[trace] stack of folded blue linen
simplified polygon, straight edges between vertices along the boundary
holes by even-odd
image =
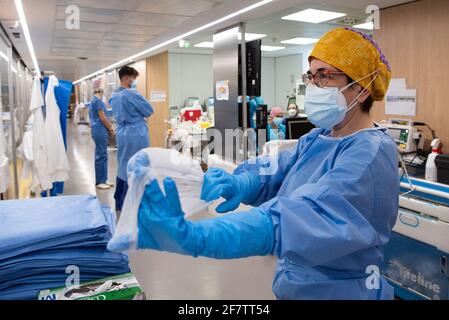
[[[123,274],[129,272],[129,261],[126,255],[107,251],[106,246],[115,231],[115,216],[108,207],[101,205],[95,196],[70,196],[31,200],[9,201],[0,201],[0,300],[27,300],[36,299],[39,291],[59,287],[64,287],[68,278],[73,276],[70,272],[74,266],[79,269],[80,282],[100,279],[113,275]]]

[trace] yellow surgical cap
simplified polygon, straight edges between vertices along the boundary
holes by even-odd
[[[337,28],[325,34],[315,46],[309,58],[309,62],[314,58],[329,64],[345,73],[351,78],[369,91],[371,96],[375,101],[379,101],[383,100],[388,89],[391,78],[391,70],[387,60],[374,40],[368,35],[350,28]],[[379,75],[370,86],[370,83],[376,75],[375,71]]]

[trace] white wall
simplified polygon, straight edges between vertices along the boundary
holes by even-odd
[[[275,58],[263,57],[262,60],[262,73],[261,94],[264,99],[266,104],[270,107],[274,106],[276,103],[276,63]]]
[[[184,104],[184,100],[190,96],[196,96],[200,98],[201,103],[209,97],[213,96],[213,56],[208,54],[180,53],[169,53],[169,85],[170,91],[169,102],[170,106],[180,106]],[[278,58],[266,57],[262,57],[262,96],[270,108],[277,106],[286,108],[288,102],[286,96],[292,93],[298,79],[303,74],[303,55],[297,54]],[[292,74],[294,80],[292,84]]]
[[[302,54],[296,54],[298,55],[293,55],[281,57],[276,58],[276,105],[284,109],[287,109],[288,100],[287,96],[293,94],[295,86],[298,79],[302,76],[303,72],[303,58]]]
[[[202,103],[209,97],[213,96],[213,56],[211,55],[203,54],[169,53],[169,102],[170,106],[182,106],[186,98],[192,96],[200,98],[200,103]]]

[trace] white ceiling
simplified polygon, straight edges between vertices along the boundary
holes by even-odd
[[[293,45],[280,43],[282,41],[298,37],[319,38],[332,29],[339,26],[350,26],[364,22],[369,15],[366,13],[364,4],[361,1],[358,6],[350,5],[345,5],[345,3],[349,4],[349,1],[334,1],[340,4],[328,4],[331,2],[324,3],[320,1],[306,1],[296,6],[275,12],[263,17],[248,21],[246,28],[247,32],[267,35],[262,40],[263,45],[286,47],[285,49],[271,52],[263,52],[263,56],[268,57],[278,57],[301,53],[308,54],[312,49],[314,45]],[[309,8],[339,12],[347,14],[345,17],[319,24],[282,20],[282,17]],[[171,52],[199,54],[213,54],[213,49],[203,48],[195,48],[194,45],[205,41],[209,42],[212,41],[212,34],[202,37],[191,38],[192,48],[188,49],[171,48]],[[400,1],[390,1],[389,5],[397,5]],[[372,33],[372,31],[364,30],[359,30],[366,33]],[[401,2],[411,2],[406,0]]]
[[[30,29],[31,35],[41,70],[53,70],[61,78],[75,80],[79,78],[147,48],[252,4],[261,0],[103,0],[22,0]],[[275,0],[267,5],[234,19],[218,25],[214,29],[201,32],[191,42],[203,39],[209,39],[213,32],[228,25],[242,21],[248,22],[248,32],[263,33],[269,35],[262,41],[268,45],[278,45],[281,40],[302,36],[318,37],[336,24],[311,24],[280,20],[282,16],[307,8],[319,8],[333,10],[344,10],[348,15],[362,19],[367,15],[363,12],[372,0],[331,0],[321,1]],[[13,39],[7,26],[18,19],[13,0],[0,0],[0,21],[9,34],[15,46],[27,65],[31,66],[29,53],[24,39]],[[72,3],[80,7],[81,30],[67,30],[65,24],[67,15],[64,10]],[[411,0],[376,0],[378,6],[382,8]],[[267,54],[273,56],[293,53],[304,48],[289,45],[286,51]],[[78,60],[84,56],[89,60]]]

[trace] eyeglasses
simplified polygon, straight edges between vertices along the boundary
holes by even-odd
[[[345,72],[324,70],[316,73],[317,74],[313,74],[310,72],[302,76],[302,79],[305,85],[314,84],[318,87],[322,88],[327,86],[329,80],[336,80],[339,75],[347,75],[344,73]]]

